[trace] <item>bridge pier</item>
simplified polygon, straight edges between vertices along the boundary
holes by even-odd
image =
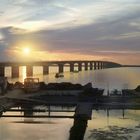
[[[27,67],[26,65],[26,73],[27,77],[33,76],[33,66],[28,65]]]
[[[105,62],[102,62],[102,69],[106,68],[105,67]]]
[[[82,64],[80,62],[78,65],[78,71],[82,71]]]
[[[43,66],[43,75],[49,74],[49,66]]]
[[[89,63],[85,62],[85,71],[89,70],[88,69],[88,64]]]
[[[59,73],[63,73],[64,71],[64,65],[62,64],[58,64],[59,71],[58,69]]]
[[[90,70],[93,70],[93,64],[94,63],[90,62]]]
[[[3,77],[5,76],[5,67],[4,66],[0,66],[0,76]]]
[[[101,63],[101,69],[103,69],[103,62],[99,62]]]
[[[97,62],[97,69],[100,69],[100,62]]]
[[[70,65],[70,72],[73,72],[74,70],[74,64],[72,62]]]
[[[94,70],[96,70],[97,64],[96,66],[96,62],[94,62]]]
[[[19,66],[12,66],[12,78],[18,78],[19,76]]]

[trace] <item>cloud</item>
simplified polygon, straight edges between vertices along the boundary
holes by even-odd
[[[104,0],[100,1],[93,1],[89,0],[85,1],[75,1],[73,0],[69,1],[63,0],[59,1],[53,0],[46,0],[48,1],[42,0],[41,1],[35,0],[29,0],[31,1],[24,0],[18,1],[12,0],[10,1],[6,0],[2,0],[3,2],[0,6],[5,13],[2,17],[2,21],[1,26],[3,25],[12,26],[29,30],[33,31],[34,30],[39,30],[44,28],[51,29],[65,28],[72,27],[78,27],[82,25],[87,25],[93,23],[105,21],[105,20],[110,21],[117,19],[126,15],[130,15],[131,13],[130,8],[134,10],[133,11],[137,12],[139,9],[139,5],[135,2],[130,1],[126,3],[126,1],[123,2],[119,0],[120,1],[108,1]]]
[[[38,51],[39,55],[40,50],[44,55],[50,53],[54,54],[51,58],[54,56],[58,56],[58,54],[73,54],[74,57],[80,58],[84,55],[90,59],[95,57],[97,58],[112,59],[117,61],[117,58],[123,60],[123,62],[127,61],[128,56],[133,56],[135,60],[139,63],[138,59],[140,48],[139,46],[140,42],[139,38],[140,36],[140,16],[139,18],[140,10],[140,5],[138,0],[117,0],[119,1],[113,0],[110,1],[106,0],[89,0],[85,1],[79,0],[70,0],[72,1],[62,0],[59,1],[55,0],[19,0],[21,1],[13,0],[1,0],[0,7],[1,10],[0,15],[1,19],[0,26],[0,54],[6,53],[9,56],[7,57],[0,55],[3,59],[11,59],[15,54],[15,50],[26,44],[30,44],[34,50]]]

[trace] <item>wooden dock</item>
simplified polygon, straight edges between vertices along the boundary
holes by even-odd
[[[8,101],[10,100],[5,97],[0,97],[0,118],[2,116],[3,112],[4,112],[14,106],[14,102],[10,102]]]
[[[30,106],[35,106],[41,105],[49,107],[53,106],[57,106],[76,107],[75,113],[73,117],[77,118],[80,117],[84,118],[88,120],[91,119],[92,114],[92,110],[115,109],[135,109],[139,110],[140,108],[140,96],[129,96],[123,97],[119,96],[119,97],[112,96],[92,97],[85,97],[81,100],[78,96],[62,95],[57,95],[57,91],[49,91],[49,92],[46,90],[40,91],[36,93],[26,94],[23,90],[19,89],[13,89],[15,90],[8,91],[8,93],[3,96],[0,96],[0,116],[5,112],[9,110],[14,107],[18,107],[27,106],[26,108],[21,108],[24,110],[20,110],[24,112],[31,110],[29,111],[36,112],[42,112],[38,110],[35,110],[31,107],[30,109]],[[21,111],[19,110],[10,110],[13,111]],[[51,95],[51,92],[53,92],[53,95]],[[49,109],[48,112],[51,112]],[[60,112],[61,112],[61,110],[57,111]],[[64,92],[62,91],[61,91],[62,93]],[[70,91],[67,92],[70,93]],[[78,91],[73,91],[76,92]]]
[[[92,103],[88,102],[79,102],[76,107],[75,113],[74,116],[74,121],[73,125],[70,130],[70,135],[69,140],[83,140],[86,129],[87,128],[88,120],[91,119],[92,113],[92,105],[93,107]]]
[[[92,113],[92,105],[93,107],[92,103],[85,102],[82,102],[78,103],[78,104],[75,111],[74,117],[79,118],[79,117],[82,118],[89,120],[91,119]]]

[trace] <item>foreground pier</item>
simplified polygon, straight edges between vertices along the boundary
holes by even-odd
[[[11,111],[24,111],[29,109],[30,110],[30,108],[27,107],[26,109],[11,109],[14,107],[19,107],[28,105],[37,106],[41,105],[48,106],[64,106],[77,107],[75,111],[77,113],[82,111],[85,112],[86,115],[87,113],[90,120],[89,114],[91,114],[92,113],[88,110],[101,109],[101,110],[108,109],[140,109],[140,96],[93,96],[80,96],[70,95],[70,91],[64,91],[63,90],[61,95],[60,93],[61,91],[58,92],[58,91],[45,90],[39,91],[35,93],[26,93],[22,90],[20,89],[10,90],[7,94],[3,95],[5,96],[0,96],[0,112]],[[33,111],[39,112],[39,110],[37,110],[31,109],[32,112]],[[81,91],[76,90],[78,91],[71,91],[72,92],[76,92],[78,93],[82,91],[80,90]],[[52,95],[50,94],[52,91]],[[53,93],[57,92],[56,93],[56,94]],[[46,111],[48,110],[43,110]]]
[[[128,109],[140,109],[140,96],[131,96],[133,97],[128,96],[124,97],[118,96],[120,97],[114,96],[90,96],[92,97],[87,96],[83,97],[79,96],[63,95],[55,95],[57,94],[50,95],[50,91],[45,90],[36,92],[37,93],[25,93],[23,90],[19,89],[15,89],[11,91],[10,91],[5,95],[0,97],[0,116],[3,117],[15,117],[42,118],[67,118],[74,119],[73,125],[70,130],[70,133],[69,140],[83,140],[86,129],[88,124],[88,120],[92,119],[92,111],[95,110],[107,110],[107,115],[108,113],[109,115],[108,110],[115,109],[123,109],[121,110]],[[52,115],[51,112],[70,112],[74,115]],[[72,110],[66,109],[53,109],[51,108],[55,106],[61,107],[59,106],[68,107],[73,107],[73,109]],[[23,112],[23,115],[14,115],[12,114],[8,115],[4,112]],[[35,112],[48,112],[48,114],[40,115],[36,115],[32,114]],[[47,107],[47,109],[37,109],[33,108],[41,105],[42,107],[42,105]],[[52,91],[53,93],[56,91]],[[68,92],[70,91],[66,91],[64,92]]]

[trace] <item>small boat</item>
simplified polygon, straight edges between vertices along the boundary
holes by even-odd
[[[55,76],[55,78],[64,77],[64,75],[60,73],[56,73]]]

